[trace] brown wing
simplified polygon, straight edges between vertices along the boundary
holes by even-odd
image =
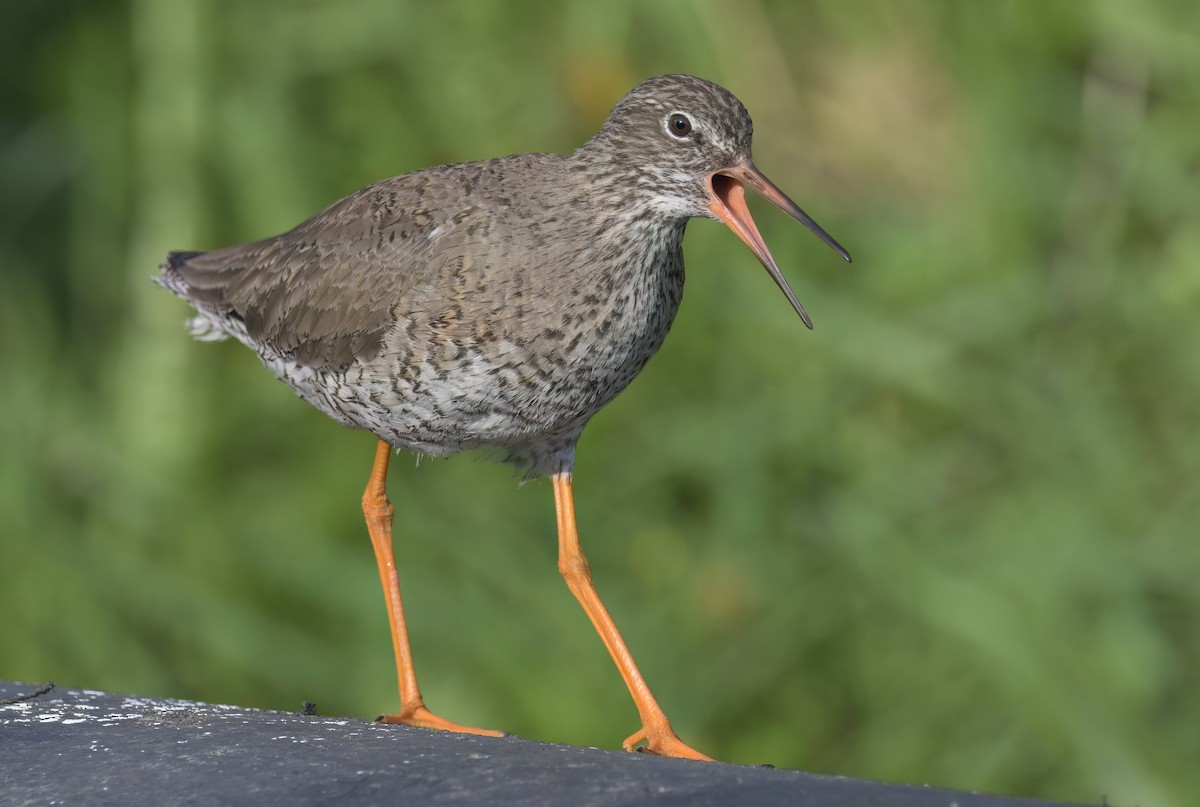
[[[393,316],[393,310],[412,289],[436,281],[439,268],[433,258],[434,229],[451,221],[462,221],[473,207],[472,192],[483,164],[459,165],[451,176],[445,168],[427,170],[382,181],[348,196],[287,233],[258,242],[201,253],[172,253],[163,272],[183,280],[183,296],[203,310],[240,319],[250,337],[266,347],[316,368],[345,367],[356,357],[372,358]]]

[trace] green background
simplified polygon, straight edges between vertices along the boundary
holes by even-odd
[[[674,332],[640,378],[583,434],[575,480],[581,528],[600,590],[682,738],[722,760],[1122,805],[1192,805],[1200,792],[1200,361],[1197,357],[1200,267],[1200,14],[1187,2],[477,2],[153,0],[60,4],[11,1],[0,23],[0,677],[284,709],[314,700],[322,713],[372,717],[397,702],[385,613],[358,503],[374,450],[370,434],[347,431],[297,400],[238,343],[195,344],[181,328],[187,306],[147,281],[168,249],[210,248],[275,234],[369,181],[426,166],[529,150],[568,152],[592,134],[624,91],[657,72],[695,72],[730,87],[756,117],[756,163],[855,254],[850,268],[792,220],[755,201],[762,233],[817,325],[809,334],[747,249],[715,222],[694,223],[685,242],[690,283]],[[540,740],[617,747],[637,718],[600,642],[557,575],[551,487],[470,456],[420,462],[403,454],[391,469],[399,561],[421,682],[432,708],[451,718]]]

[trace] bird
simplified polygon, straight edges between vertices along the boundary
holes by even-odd
[[[813,325],[765,244],[745,202],[747,186],[806,227],[848,261],[849,253],[753,165],[751,115],[730,90],[693,75],[661,75],[641,82],[619,100],[597,133],[570,155],[530,153],[428,168],[376,182],[336,202],[286,233],[250,243],[211,250],[170,252],[154,280],[192,305],[188,330],[199,340],[235,339],[256,352],[266,367],[303,399],[343,425],[370,432],[378,439],[362,507],[385,595],[396,663],[401,708],[381,722],[492,736],[501,732],[461,725],[438,715],[425,706],[414,669],[392,545],[393,508],[385,492],[389,459],[397,449],[438,457],[481,448],[530,477],[549,476],[555,501],[559,572],[597,630],[633,699],[642,726],[622,743],[624,749],[692,759],[712,759],[681,741],[655,699],[595,587],[576,524],[572,475],[577,441],[589,420],[629,384],[661,346],[681,302],[684,280],[682,240],[690,218],[722,221],[750,248],[808,329]]]

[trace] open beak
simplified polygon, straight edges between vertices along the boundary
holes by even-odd
[[[803,224],[843,257],[849,263],[851,255],[821,227],[748,161],[713,173],[709,178],[712,200],[708,206],[714,215],[733,230],[758,258],[809,329],[813,327],[810,319],[786,281],[762,238],[751,216],[745,200],[744,187],[748,185],[789,215]]]

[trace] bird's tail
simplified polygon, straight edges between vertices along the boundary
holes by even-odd
[[[191,259],[205,253],[201,251],[173,251],[168,253],[166,262],[160,265],[160,274],[152,279],[157,283],[190,302],[189,295],[189,287],[180,272],[184,264]]]
[[[193,291],[179,270],[191,259],[206,253],[202,251],[173,251],[168,253],[166,262],[160,265],[160,274],[150,279],[192,304],[200,313],[186,320],[185,326],[189,334],[194,338],[201,341],[219,341],[229,338],[232,334],[224,327],[219,319],[209,315],[199,306],[194,298]]]

